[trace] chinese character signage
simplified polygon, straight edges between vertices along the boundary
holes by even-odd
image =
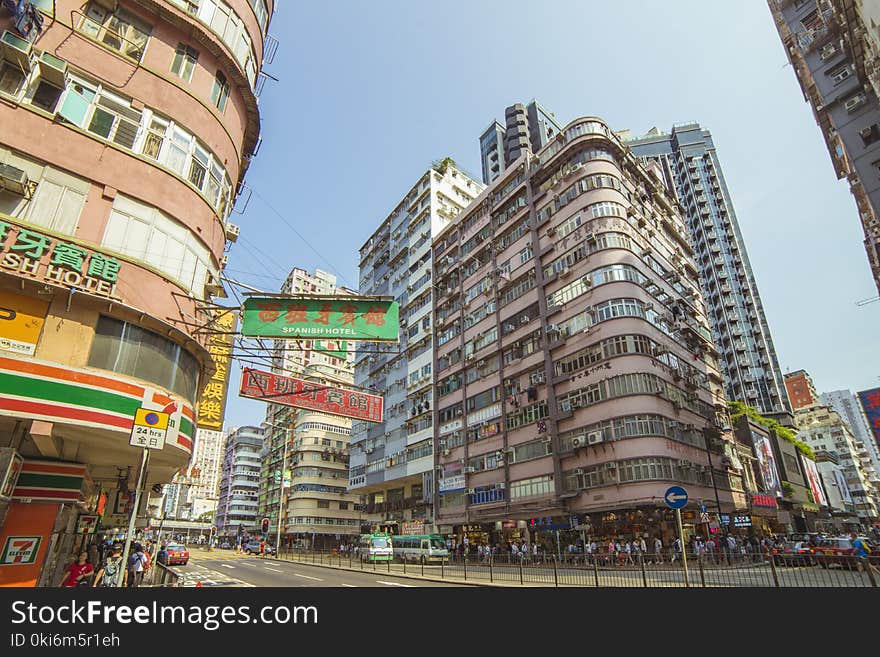
[[[346,389],[326,386],[303,380],[244,367],[242,377],[240,392],[241,396],[294,407],[315,410],[330,414],[374,422],[383,422],[383,397]]]
[[[439,491],[441,494],[463,490],[466,486],[465,481],[465,474],[449,476],[439,479]]]
[[[399,327],[398,304],[392,301],[342,297],[333,299],[304,297],[295,299],[271,297],[249,297],[243,304],[242,335],[248,337],[355,340],[398,342]]]
[[[869,390],[858,392],[858,398],[868,422],[870,428],[876,442],[880,447],[880,388],[875,388]]]
[[[756,493],[752,493],[752,506],[754,507],[769,508],[774,509],[778,508],[778,503],[776,497],[769,495]]]
[[[104,297],[117,299],[116,288],[121,267],[120,261],[102,253],[36,231],[15,226],[7,222],[0,221],[0,269],[6,272]]]
[[[214,373],[204,386],[200,398],[197,428],[218,431],[222,430],[225,414],[234,335],[236,328],[237,314],[233,311],[216,310],[209,337],[208,349],[215,366]]]

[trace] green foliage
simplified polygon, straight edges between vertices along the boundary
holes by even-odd
[[[435,162],[433,168],[441,175],[445,175],[447,169],[451,166],[456,166],[456,162],[451,157],[447,156],[438,162]]]
[[[797,440],[795,432],[771,418],[764,417],[753,407],[739,401],[730,401],[729,404],[731,422],[735,423],[744,416],[746,416],[756,423],[775,433],[780,438],[792,444],[802,453],[810,459],[815,460],[815,456],[811,447],[802,441]]]
[[[784,497],[788,498],[790,499],[794,497],[794,488],[792,484],[788,481],[782,480],[781,484]]]

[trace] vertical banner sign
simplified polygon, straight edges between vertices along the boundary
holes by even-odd
[[[879,448],[880,446],[880,387],[868,390],[858,392],[858,398],[868,422],[871,431]]]
[[[828,503],[816,463],[801,453],[800,455],[805,474],[806,474],[810,490],[813,496],[813,500],[816,505],[827,507]]]
[[[293,407],[315,410],[330,414],[373,422],[383,422],[383,397],[342,388],[332,387],[294,378],[244,367],[240,390],[241,396]]]
[[[397,342],[399,335],[399,306],[395,301],[376,299],[366,299],[355,297],[322,298],[302,297],[298,298],[250,297],[243,304],[242,336],[251,337],[302,339],[323,339]]]
[[[215,372],[205,385],[200,398],[197,428],[222,431],[228,390],[230,366],[237,315],[234,311],[215,310],[214,320],[211,326],[214,332],[210,334],[208,348],[215,366]]]

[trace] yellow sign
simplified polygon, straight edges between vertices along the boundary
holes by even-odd
[[[212,331],[209,337],[208,350],[215,366],[215,371],[212,377],[208,380],[203,388],[200,399],[197,424],[198,428],[220,431],[223,427],[233,346],[233,340],[236,328],[237,316],[235,312],[230,311],[216,310],[211,327]]]
[[[163,449],[169,422],[169,414],[162,412],[142,408],[138,408],[134,420],[130,441],[130,445],[150,449]]]
[[[46,301],[21,295],[5,290],[0,290],[0,351],[6,351],[29,356],[33,356],[45,319],[50,304]]]

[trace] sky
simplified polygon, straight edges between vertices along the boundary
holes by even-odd
[[[617,0],[613,2],[496,0],[335,2],[282,2],[269,28],[281,43],[274,61],[263,69],[279,81],[267,80],[260,99],[263,144],[250,169],[232,221],[241,226],[241,238],[230,249],[227,276],[261,290],[276,291],[292,266],[334,272],[342,285],[358,287],[358,249],[435,159],[451,156],[464,170],[480,176],[478,136],[508,105],[537,98],[563,125],[580,116],[599,116],[616,129],[642,135],[654,126],[668,132],[674,124],[696,121],[711,131],[744,238],[783,371],[807,370],[820,392],[848,388],[854,391],[880,385],[880,350],[877,346],[880,301],[857,307],[857,302],[877,296],[864,250],[857,211],[846,182],[837,180],[819,129],[789,65],[765,1],[734,2]],[[236,397],[240,374],[232,372],[226,427],[261,423],[266,404]]]

